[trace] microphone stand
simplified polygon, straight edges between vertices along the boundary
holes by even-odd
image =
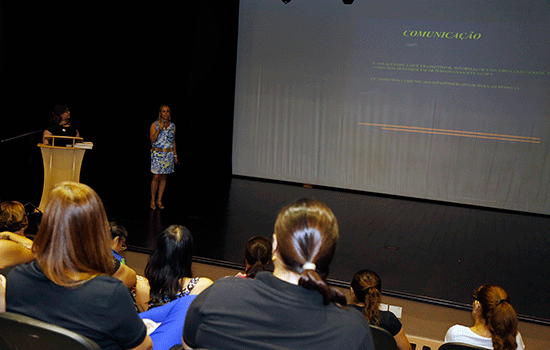
[[[42,133],[46,130],[55,129],[53,128],[63,127],[60,125],[56,126],[55,126],[44,129],[42,129],[26,133],[13,137],[5,139],[0,141],[0,143],[2,143],[10,141],[24,137],[38,133],[42,132]]]

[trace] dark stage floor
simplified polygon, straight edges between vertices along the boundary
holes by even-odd
[[[155,237],[170,224],[182,224],[188,227],[195,237],[196,258],[234,267],[242,264],[244,244],[251,235],[271,236],[277,212],[282,206],[299,197],[312,197],[322,200],[332,208],[339,221],[341,237],[329,277],[337,284],[347,283],[355,271],[366,268],[373,269],[381,275],[385,294],[460,308],[470,308],[472,291],[480,285],[490,283],[502,286],[510,293],[513,304],[522,320],[550,325],[550,308],[547,278],[550,264],[550,217],[422,201],[322,188],[307,188],[297,185],[234,177],[222,183],[198,186],[170,180],[164,202],[166,209],[153,211],[148,208],[148,192],[131,190],[104,198],[108,216],[130,229],[130,236],[128,240],[129,250],[148,252],[154,244]]]

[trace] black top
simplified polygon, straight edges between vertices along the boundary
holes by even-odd
[[[398,334],[402,327],[402,325],[398,318],[390,311],[384,311],[380,310],[380,320],[378,326],[379,326],[387,330],[390,334],[394,336]],[[352,304],[350,306],[360,311],[364,316],[364,307]]]
[[[184,339],[188,346],[212,349],[355,349],[367,350],[374,349],[371,332],[365,318],[355,310],[339,306],[333,303],[325,306],[320,293],[281,280],[267,272],[260,272],[255,279],[245,279],[237,277],[229,277],[221,279],[197,296],[189,308],[184,326]]]
[[[47,278],[37,262],[17,266],[7,276],[6,299],[6,307],[7,311],[26,315],[42,321],[57,325],[73,331],[94,341],[104,349],[114,350],[134,348],[143,342],[146,336],[146,327],[134,308],[133,302],[127,288],[118,280],[110,276],[100,275],[76,287],[65,287],[57,285]]]
[[[77,137],[77,128],[71,123],[69,127],[64,126],[51,122],[47,125],[47,130],[53,134],[51,135],[57,136]]]

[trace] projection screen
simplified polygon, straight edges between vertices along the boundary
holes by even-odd
[[[241,0],[240,4],[233,142],[233,174],[261,178],[538,213],[550,215],[550,99],[550,3],[546,0],[511,1],[411,0],[397,1],[357,0],[350,6],[338,0],[294,0],[287,4],[279,0]]]

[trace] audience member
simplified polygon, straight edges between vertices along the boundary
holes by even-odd
[[[126,249],[125,241],[128,235],[127,230],[114,222],[109,222],[109,229],[112,238],[111,245],[111,250],[113,257],[114,267],[112,276],[122,281],[126,285],[128,289],[132,290],[136,287],[137,279],[137,275],[135,271],[127,266],[123,257],[119,253]]]
[[[25,230],[28,226],[28,218],[26,214],[25,207],[20,202],[14,201],[5,201],[0,204],[0,232],[7,231],[23,236]]]
[[[139,279],[136,294],[136,300],[140,311],[145,311],[153,307],[160,306],[187,295],[193,295],[198,294],[213,283],[210,279],[203,277],[198,277],[192,278],[192,270],[191,272],[193,240],[190,232],[186,227],[179,225],[172,225],[162,232],[162,233],[157,239],[155,248],[150,256],[145,269],[145,279]]]
[[[398,319],[391,311],[380,311],[381,295],[381,280],[378,274],[369,270],[362,270],[354,274],[351,284],[351,290],[355,300],[350,306],[356,308],[364,314],[368,322],[372,325],[380,326],[388,331],[394,338],[400,350],[411,350],[412,348],[408,340],[401,323]]]
[[[493,285],[483,285],[477,289],[473,296],[474,300],[472,314],[475,321],[473,327],[467,327],[460,325],[454,325],[447,332],[445,338],[445,343],[464,343],[489,349],[500,350],[523,350],[525,347],[521,335],[518,330],[518,321],[516,312],[511,305],[509,296],[501,287]]]
[[[28,225],[28,219],[26,215],[24,206],[20,203],[16,201],[8,201],[0,203],[0,270],[21,264],[27,263],[35,259],[31,250],[33,241],[24,236],[24,232]],[[0,312],[5,312],[5,293],[6,281],[4,276],[0,273]],[[2,273],[6,273],[5,269]]]
[[[128,236],[128,232],[123,226],[119,225],[115,222],[109,222],[109,226],[111,234],[112,239],[111,246],[113,256],[123,264],[126,265],[125,259],[120,253],[126,249],[126,241]]]
[[[272,245],[269,239],[259,236],[255,236],[250,238],[245,246],[245,272],[239,272],[236,276],[244,278],[254,278],[257,273],[261,271],[265,271],[271,262]]]
[[[135,298],[141,302],[139,308],[147,310],[139,315],[145,320],[151,320],[160,325],[150,334],[155,350],[169,349],[173,346],[181,343],[183,327],[187,310],[195,296],[213,283],[210,279],[202,277],[192,278],[191,270],[192,258],[192,248],[193,242],[191,234],[184,226],[172,225],[159,236],[157,243],[145,269],[145,275],[147,279],[138,279],[138,291]],[[144,301],[143,294],[148,297]]]
[[[209,288],[197,296],[189,308],[184,327],[184,348],[243,349],[374,349],[371,332],[365,318],[356,310],[344,308],[346,298],[342,293],[329,287],[324,281],[334,254],[338,237],[338,226],[334,214],[324,203],[311,199],[300,199],[282,209],[276,220],[273,238],[273,249],[274,273],[259,272],[254,279],[233,277],[224,278],[217,281]]]
[[[127,288],[119,281],[110,276],[113,268],[113,260],[110,250],[110,238],[107,217],[102,203],[96,192],[89,187],[79,183],[64,182],[53,188],[32,249],[37,261],[15,267],[9,274],[7,279],[6,300],[7,311],[23,314],[73,331],[91,339],[104,349],[152,349],[152,343],[145,326],[135,310],[133,302]]]

